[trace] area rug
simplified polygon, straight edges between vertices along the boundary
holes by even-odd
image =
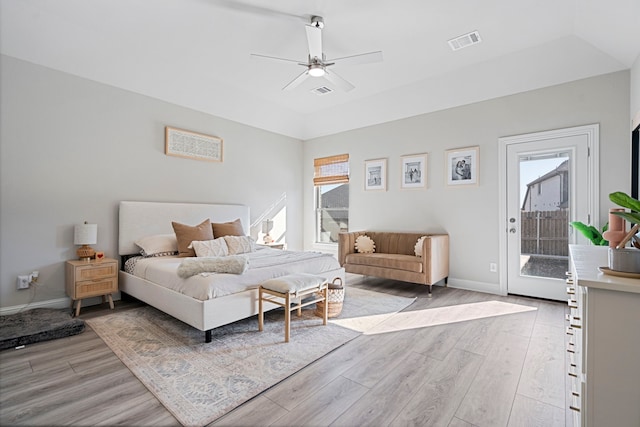
[[[71,317],[68,310],[64,310],[45,308],[36,308],[12,314],[0,316],[0,349],[14,348],[16,347],[78,334],[84,330],[85,324],[83,320]]]
[[[198,426],[209,423],[338,347],[379,324],[412,303],[414,299],[401,297],[355,288],[347,288],[342,313],[323,327],[321,318],[314,316],[314,305],[304,308],[302,318],[292,314],[290,343],[284,343],[284,310],[266,312],[264,331],[259,333],[256,316],[214,329],[211,343],[203,343],[203,333],[151,307],[145,307],[114,313],[88,320],[89,325],[140,380],[183,425]],[[346,319],[357,319],[348,327],[338,325]]]

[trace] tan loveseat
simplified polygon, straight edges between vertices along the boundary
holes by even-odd
[[[390,232],[356,231],[339,233],[339,252],[338,257],[340,265],[344,267],[346,272],[428,285],[430,296],[433,285],[443,279],[446,286],[449,273],[449,236],[445,234],[437,234]],[[375,242],[375,253],[358,253],[355,248],[356,239],[361,235],[367,235]],[[422,257],[415,256],[415,245],[421,236],[428,236],[423,240]]]

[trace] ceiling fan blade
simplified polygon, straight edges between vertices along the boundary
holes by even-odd
[[[250,54],[251,59],[264,59],[280,61],[292,62],[298,64],[306,66],[307,64],[300,63],[300,61],[296,60],[289,59],[264,55],[258,54]]]
[[[339,87],[346,92],[348,92],[356,87],[352,84],[332,71],[330,72],[325,69],[324,77],[330,82],[334,84]]]
[[[383,61],[382,51],[374,51],[376,52],[371,52],[344,57],[327,60],[327,62],[340,63],[340,65],[352,65],[368,63],[381,62]]]
[[[322,51],[322,30],[318,27],[311,25],[306,25],[306,31],[309,50],[309,55],[311,59],[316,58],[321,61],[323,60]]]
[[[293,80],[284,87],[281,89],[284,91],[288,91],[293,89],[300,85],[301,83],[309,77],[308,70],[305,70],[304,72],[299,75]]]

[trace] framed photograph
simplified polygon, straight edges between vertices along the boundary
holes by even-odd
[[[386,190],[386,179],[387,159],[377,159],[375,160],[371,160],[365,161],[365,190]]]
[[[165,155],[215,162],[223,162],[223,141],[221,138],[166,126],[165,129]]]
[[[445,163],[446,183],[450,186],[478,185],[479,181],[479,146],[464,148],[447,150],[445,156]]]
[[[427,171],[426,167],[427,163],[427,154],[419,154],[415,155],[401,156],[401,188],[405,189],[414,188],[426,188],[427,175]]]

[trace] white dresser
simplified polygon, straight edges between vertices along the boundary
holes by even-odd
[[[569,337],[567,351],[572,397],[571,408],[574,414],[574,426],[591,427],[640,427],[640,280],[603,274],[598,267],[608,266],[608,247],[570,245],[571,266],[567,283],[568,302],[571,309],[568,319],[567,333]]]

